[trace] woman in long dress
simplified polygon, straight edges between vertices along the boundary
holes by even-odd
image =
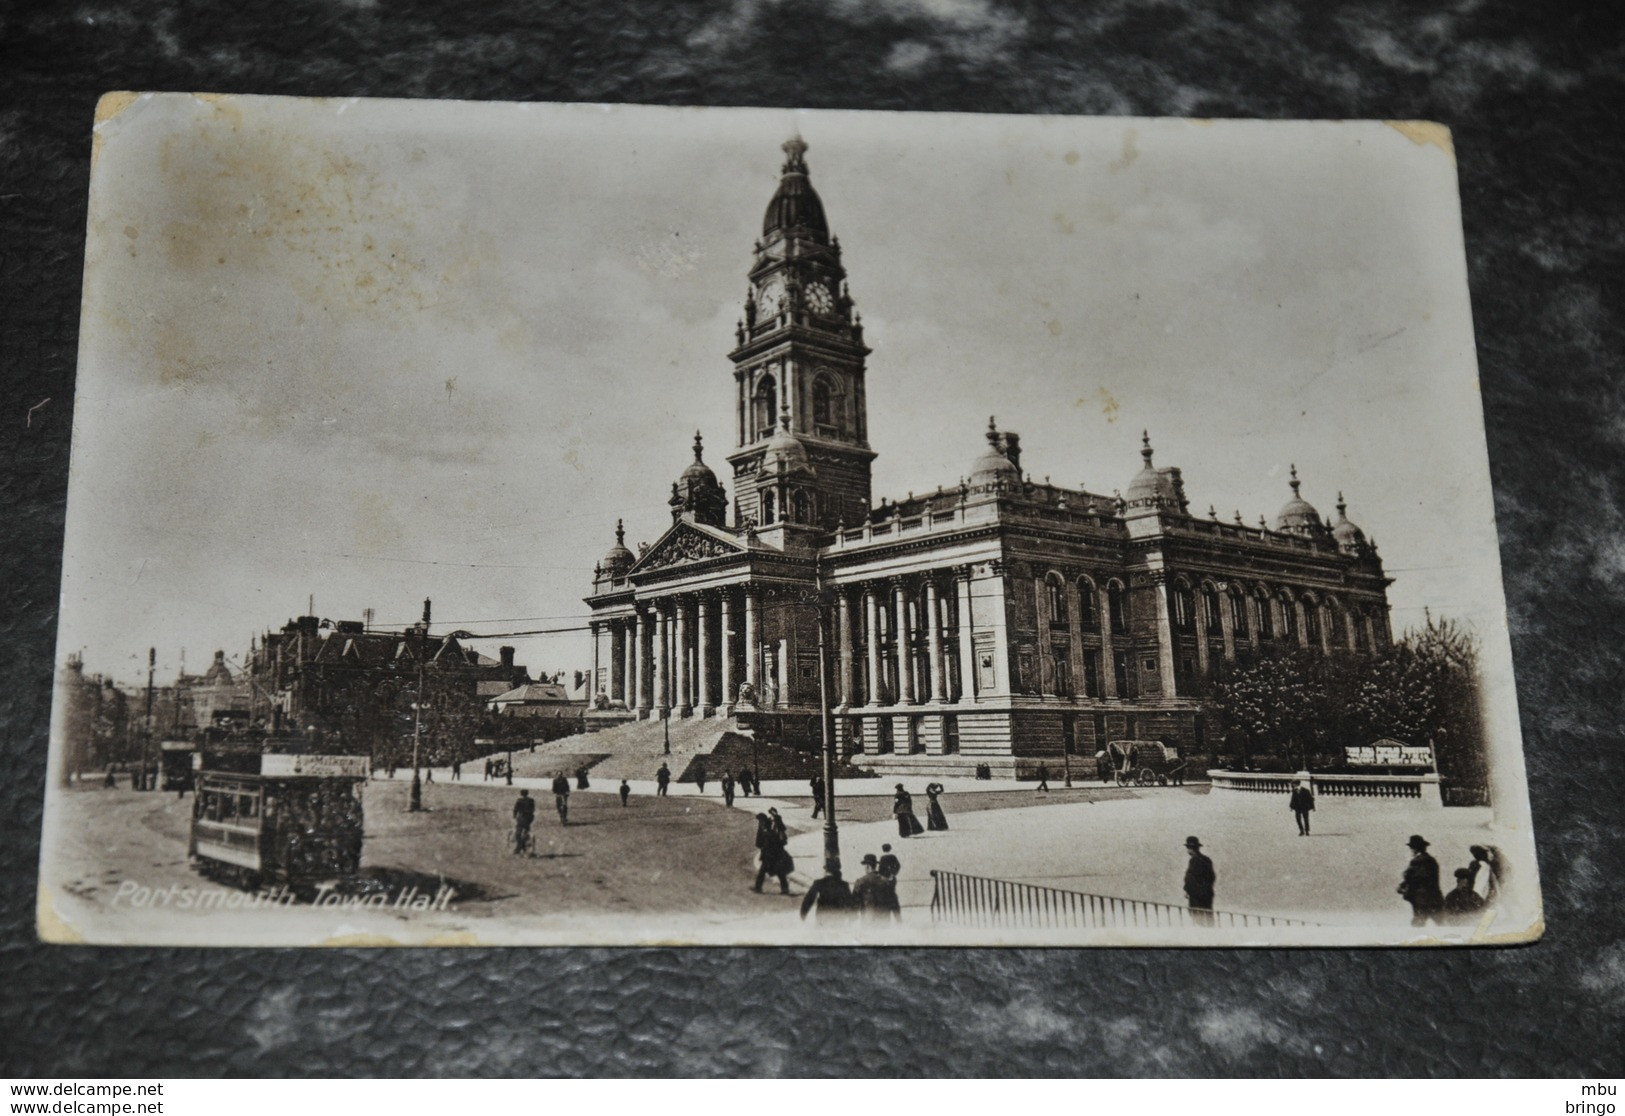
[[[897,784],[893,811],[898,823],[899,836],[905,838],[920,834],[924,829],[913,810],[912,797],[904,788],[903,784]]]
[[[946,831],[949,827],[939,801],[939,797],[945,790],[942,784],[933,781],[924,789],[929,801],[926,820],[927,828],[932,831]]]

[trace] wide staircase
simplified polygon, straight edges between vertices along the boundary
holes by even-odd
[[[735,719],[702,719],[631,722],[597,732],[566,737],[512,753],[515,776],[546,779],[561,771],[573,777],[579,768],[588,767],[590,780],[653,779],[662,762],[667,765],[678,782],[695,782],[697,769],[703,768],[709,782],[719,778],[724,770],[736,772],[753,767],[761,780],[809,779],[823,769],[819,754],[753,740],[752,735],[740,731]],[[868,774],[838,764],[837,777],[862,777]],[[480,759],[464,766],[465,771],[478,770]],[[508,754],[502,751],[491,758],[504,759]],[[669,732],[670,752],[665,751]]]

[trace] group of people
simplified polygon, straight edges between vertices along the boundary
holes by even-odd
[[[901,865],[890,844],[883,844],[880,856],[868,852],[860,859],[865,871],[856,882],[849,885],[838,870],[830,872],[813,883],[804,896],[800,911],[803,920],[812,914],[820,921],[843,922],[856,917],[868,921],[901,922],[901,908],[897,890],[897,881]]]
[[[946,831],[949,827],[939,799],[946,789],[940,782],[928,783],[925,790],[928,800],[926,825],[922,826],[914,811],[912,796],[901,783],[896,784],[892,813],[898,825],[899,836],[905,838],[916,836],[926,831]]]
[[[743,767],[736,775],[725,770],[719,782],[721,793],[726,805],[733,806],[736,791],[746,797],[761,795],[760,785],[753,772]],[[663,761],[656,773],[657,796],[668,796],[673,777],[669,766]],[[704,793],[708,777],[703,765],[696,763],[692,772],[698,791]]]
[[[1412,835],[1406,844],[1412,851],[1412,857],[1405,869],[1397,891],[1412,907],[1412,926],[1421,927],[1432,921],[1442,925],[1470,923],[1484,908],[1493,902],[1503,883],[1504,866],[1499,850],[1493,846],[1473,845],[1469,847],[1470,864],[1454,871],[1455,885],[1449,893],[1443,893],[1440,883],[1440,870],[1436,859],[1427,851],[1431,844],[1419,835]]]

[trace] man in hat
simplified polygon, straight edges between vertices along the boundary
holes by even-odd
[[[1437,861],[1426,851],[1430,844],[1419,835],[1412,835],[1407,843],[1413,854],[1396,891],[1413,907],[1412,927],[1423,927],[1429,920],[1442,921],[1443,898]]]
[[[846,921],[858,913],[851,888],[842,878],[839,870],[833,870],[812,883],[805,894],[800,909],[800,917],[804,920],[813,912],[819,922],[829,921],[835,923]]]
[[[866,872],[852,888],[852,898],[865,920],[900,919],[900,904],[897,896],[895,880],[882,874],[878,866],[878,858],[870,852],[861,858]]]
[[[1196,836],[1188,836],[1185,842],[1188,854],[1188,864],[1184,879],[1184,888],[1195,924],[1212,926],[1214,922],[1212,910],[1216,874],[1211,859],[1201,852],[1201,843]]]
[[[1484,900],[1473,890],[1473,871],[1469,868],[1457,868],[1454,873],[1456,882],[1454,889],[1443,897],[1443,917],[1449,921],[1457,923],[1471,922],[1476,914],[1484,907]]]
[[[1295,817],[1300,835],[1309,835],[1310,831],[1309,813],[1314,810],[1314,796],[1308,783],[1300,780],[1290,797],[1289,806]]]

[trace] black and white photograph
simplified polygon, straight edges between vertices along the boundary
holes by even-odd
[[[122,93],[102,98],[95,129],[37,924],[47,942],[117,945],[1477,945],[1533,942],[1543,927],[1450,130],[1427,122],[1164,119]]]

